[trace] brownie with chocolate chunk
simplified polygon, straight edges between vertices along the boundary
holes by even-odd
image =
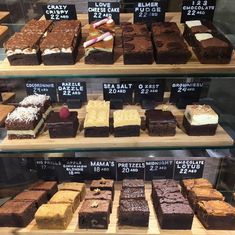
[[[133,24],[128,22],[126,23],[122,23],[123,37],[130,36],[134,37],[137,36],[149,36],[150,34],[148,30],[147,25],[143,23],[137,23]]]
[[[155,22],[157,23],[153,23],[152,26],[151,30],[153,35],[156,36],[163,34],[169,35],[174,34],[181,34],[179,29],[176,23],[174,22]]]
[[[35,32],[17,32],[6,42],[4,44],[5,51],[10,65],[18,66],[19,65],[38,65],[41,63],[41,59],[40,54],[39,45],[42,35],[42,34]]]
[[[33,19],[31,20],[25,24],[25,25],[21,30],[21,32],[37,32],[43,34],[47,31],[50,31],[52,26],[52,22],[54,21],[50,20],[37,20]]]
[[[44,181],[46,182],[41,182],[36,184],[31,187],[30,186],[30,190],[34,190],[39,191],[37,190],[41,191],[42,190],[47,192],[47,196],[49,200],[58,190],[57,183],[56,181]]]
[[[153,49],[150,37],[148,36],[140,36],[136,37],[130,36],[124,36],[123,39],[123,50],[124,64],[152,64],[153,62]]]
[[[100,180],[92,180],[90,187],[90,190],[93,191],[96,189],[105,190],[111,191],[112,193],[112,200],[114,197],[114,180],[101,178]]]
[[[120,200],[125,199],[145,199],[145,192],[143,188],[126,188],[122,189],[120,196]]]

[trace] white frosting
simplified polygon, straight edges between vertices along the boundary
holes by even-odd
[[[213,35],[209,33],[199,33],[195,34],[196,39],[199,41],[201,41],[213,38]]]
[[[53,54],[58,53],[72,53],[72,48],[70,47],[68,48],[63,48],[61,49],[57,48],[49,49],[45,49],[42,54],[43,55]]]
[[[219,120],[218,116],[210,106],[200,105],[188,105],[186,108],[185,112],[185,116],[188,121],[191,125],[196,125],[194,126],[213,124],[218,124],[218,120]]]
[[[185,24],[190,28],[197,26],[201,26],[202,25],[200,20],[194,20],[190,21],[186,21]]]
[[[6,52],[7,56],[9,56],[17,54],[34,54],[38,53],[36,51],[36,49],[33,49],[27,48],[25,49],[21,50],[23,49],[8,50]]]
[[[90,112],[90,111],[92,112],[94,110],[99,110],[97,111],[104,110],[109,111],[110,109],[110,103],[109,101],[99,100],[89,100],[87,105],[86,108],[86,112]]]
[[[84,123],[84,128],[91,127],[105,127],[103,126],[109,127],[109,111],[105,110],[90,110],[86,115]]]
[[[104,41],[108,41],[113,39],[113,37],[114,36],[110,35],[106,37],[102,40]]]
[[[46,101],[51,99],[50,98],[50,97],[46,95],[40,94],[34,94],[36,95],[31,95],[24,98],[19,104],[22,106],[26,106],[30,105],[35,106],[39,106],[39,105],[43,106]]]
[[[137,110],[116,110],[118,111],[114,111],[113,115],[114,121],[114,128],[119,127],[125,126],[134,125],[140,126],[141,122],[141,119],[139,114]]]

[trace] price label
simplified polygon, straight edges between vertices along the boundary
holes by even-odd
[[[144,22],[149,24],[150,25],[154,22],[164,22],[165,20],[165,14],[167,6],[167,0],[155,0],[157,1],[152,1],[148,2],[144,1],[135,3],[134,8],[134,22]]]
[[[46,5],[42,5],[42,7],[46,20],[56,20],[54,21],[61,20],[77,20],[77,17],[75,5],[67,4],[48,4]]]
[[[93,160],[91,159],[89,165],[90,171],[90,175],[91,179],[101,179],[102,177],[105,178],[112,179],[116,180],[116,162],[114,161],[95,160]]]
[[[146,162],[118,162],[117,165],[117,180],[119,181],[127,178],[131,179],[144,179],[145,163]]]
[[[108,101],[113,100],[111,99],[116,100],[120,99],[121,100],[125,103],[132,103],[132,96],[134,88],[134,85],[130,83],[104,83],[103,86],[103,95],[105,100]]]
[[[79,100],[83,102],[86,102],[87,100],[87,96],[86,83],[84,82],[59,82],[61,83],[57,83],[57,89],[60,103],[61,102],[65,102],[69,99]]]
[[[150,181],[148,180],[159,179],[171,179],[173,178],[174,162],[173,160],[158,160],[156,161],[146,161],[145,164],[145,180]]]
[[[135,103],[141,103],[142,100],[149,100],[158,102],[162,102],[163,101],[164,91],[164,83],[160,81],[159,82],[151,83],[142,82],[137,84],[136,85],[134,91],[134,99]]]
[[[179,180],[187,178],[201,178],[203,175],[204,166],[205,162],[204,160],[176,160],[175,163],[174,178],[175,180]]]
[[[120,20],[120,3],[118,2],[88,2],[88,9],[89,23],[96,21],[102,20],[102,19],[110,17],[114,20],[115,24],[119,24]]]
[[[181,23],[184,23],[185,21],[196,20],[204,20],[213,21],[214,13],[216,6],[216,0],[183,0],[182,6]]]
[[[27,95],[40,94],[45,94],[49,96],[50,96],[52,101],[55,102],[57,101],[56,87],[55,83],[51,82],[46,83],[32,82],[29,81],[25,84],[26,88]]]

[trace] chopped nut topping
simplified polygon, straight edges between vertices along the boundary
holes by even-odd
[[[98,207],[98,203],[95,201],[93,201],[91,205],[91,208],[97,208]]]
[[[103,178],[101,178],[100,183],[101,184],[106,184],[106,180]]]
[[[97,189],[94,190],[94,194],[97,195],[99,195],[101,191],[101,190],[97,188]]]

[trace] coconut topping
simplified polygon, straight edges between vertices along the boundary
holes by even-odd
[[[38,106],[43,105],[46,101],[50,99],[50,97],[46,95],[36,94],[34,95],[32,95],[28,96],[22,100],[19,104],[22,106],[29,106],[27,105]]]

